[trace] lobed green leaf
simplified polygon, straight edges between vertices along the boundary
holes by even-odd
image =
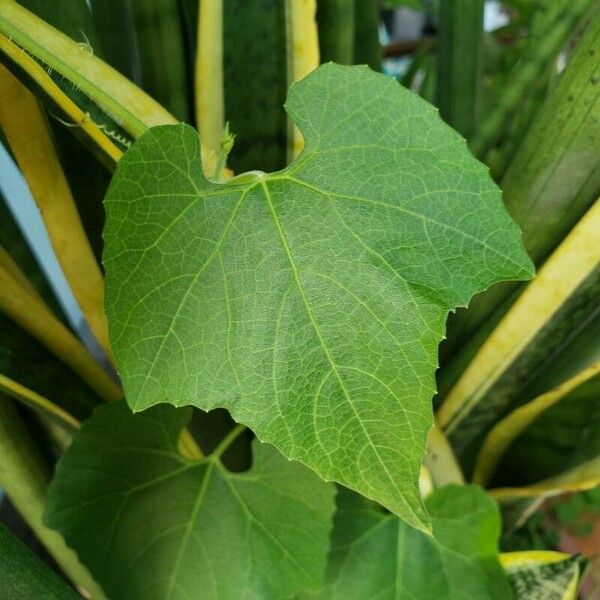
[[[340,600],[348,598],[377,598],[383,600],[399,600],[432,599],[456,600],[470,598],[481,600],[505,600],[511,596],[508,580],[501,567],[498,552],[498,540],[500,533],[500,520],[497,506],[482,490],[474,486],[460,486],[452,485],[435,491],[425,502],[432,519],[434,538],[412,528],[393,515],[383,513],[376,507],[352,493],[342,490],[339,494],[329,571],[329,583],[319,596],[319,600]]]
[[[87,421],[60,462],[50,490],[45,518],[50,526],[60,531],[112,600],[135,600],[203,598],[207,600],[285,598],[305,588],[318,589],[325,569],[329,534],[334,507],[334,489],[300,464],[290,462],[272,447],[253,442],[253,465],[248,472],[232,473],[223,466],[218,452],[200,461],[186,461],[177,451],[178,438],[191,412],[166,406],[154,408],[140,415],[133,415],[124,402],[99,407],[91,419]]]
[[[135,144],[120,163],[106,199],[107,217],[105,262],[111,342],[130,406],[137,411],[162,402],[208,409],[222,407],[289,458],[300,460],[327,480],[334,480],[378,501],[418,528],[429,528],[416,483],[430,426],[437,352],[448,312],[497,280],[529,277],[533,269],[521,245],[519,233],[502,206],[499,190],[456,133],[441,121],[435,109],[390,79],[364,68],[327,64],[290,88],[287,111],[305,136],[305,149],[292,165],[276,173],[249,172],[223,184],[209,182],[201,173],[197,132],[186,126],[154,128]]]

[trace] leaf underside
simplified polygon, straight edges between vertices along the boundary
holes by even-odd
[[[300,590],[318,588],[324,575],[334,503],[334,485],[325,483],[303,465],[286,460],[275,448],[253,441],[253,467],[245,473],[229,473],[216,456],[197,461],[184,460],[177,451],[177,439],[191,412],[163,405],[133,416],[124,402],[100,407],[83,427],[60,462],[49,493],[45,519],[48,525],[60,531],[112,600],[136,600],[201,598],[208,600],[286,598]]]
[[[334,480],[378,501],[418,528],[429,528],[416,483],[431,421],[437,351],[448,312],[497,280],[529,277],[532,271],[517,228],[502,207],[500,193],[483,166],[470,156],[464,141],[440,120],[435,109],[391,80],[364,68],[327,64],[290,88],[286,109],[305,136],[305,150],[290,167],[272,174],[249,172],[223,184],[210,183],[201,172],[198,134],[186,125],[155,128],[142,137],[121,160],[106,200],[105,262],[111,342],[130,406],[137,411],[162,402],[208,409],[222,407],[289,458],[300,460],[327,480]]]

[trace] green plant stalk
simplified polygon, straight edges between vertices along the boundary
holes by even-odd
[[[132,5],[141,66],[141,85],[144,90],[157,100],[181,121],[189,122],[190,116],[188,85],[182,27],[177,0],[133,0]]]
[[[319,40],[320,58],[322,63],[331,61],[341,64],[352,64],[354,57],[354,43],[355,27],[354,0],[319,0],[317,7],[317,19]]]
[[[437,102],[442,118],[468,139],[473,130],[477,105],[477,95],[479,87],[480,61],[480,49],[483,30],[483,0],[440,0],[440,29],[438,53]]]
[[[434,426],[430,431],[428,437],[427,452],[423,461],[423,464],[429,472],[436,488],[451,484],[457,484],[461,485],[465,483],[464,476],[451,446],[442,431]]]
[[[506,86],[504,92],[498,99],[495,109],[485,118],[470,144],[471,149],[476,156],[483,156],[500,137],[509,123],[509,116],[517,111],[521,103],[530,90],[539,75],[555,58],[573,31],[573,29],[593,4],[595,0],[574,0],[554,21],[538,46],[529,49],[516,66],[515,71],[510,79],[510,85]]]
[[[435,95],[437,75],[437,57],[430,54],[426,58],[422,66],[423,74],[423,78],[418,90],[419,95],[433,105],[435,101]]]
[[[528,253],[537,266],[541,265],[593,203],[600,193],[600,158],[597,142],[600,137],[600,63],[597,58],[600,45],[600,16],[596,15],[586,30],[556,86],[547,97],[501,182],[506,207],[523,232],[523,239]],[[448,341],[442,351],[442,357],[456,355],[456,348],[464,347],[484,324],[512,294],[518,293],[519,285],[512,283],[503,283],[474,298],[467,311],[461,311],[451,318],[448,329]],[[444,379],[447,374],[442,372],[439,378]]]
[[[300,1],[284,0],[284,10],[286,30],[286,55],[287,87],[291,86],[295,82],[299,81],[319,66],[319,52],[318,33],[316,23],[316,0],[306,0]],[[300,154],[304,146],[304,139],[299,129],[288,116],[287,141],[287,158],[289,164]]]
[[[531,92],[530,96],[523,101],[522,109],[514,118],[500,147],[492,147],[484,157],[483,162],[489,166],[492,177],[497,181],[501,180],[515,155],[527,132],[548,93],[548,89],[554,72],[552,64],[539,78]]]
[[[596,199],[600,191],[600,155],[597,150],[600,130],[600,14],[597,14],[586,30],[558,84],[542,107],[523,144],[514,158],[501,183],[507,208],[522,230],[527,251],[536,264],[540,265],[579,220]]]
[[[54,0],[50,3],[46,0],[19,0],[19,4],[49,24],[58,29],[78,43],[90,46],[96,56],[103,58],[103,49],[100,44],[93,25],[91,12],[87,0]]]
[[[46,494],[50,479],[50,471],[11,401],[0,395],[0,454],[3,458],[0,462],[0,484],[20,514],[64,572],[76,587],[89,593],[94,600],[105,598],[101,589],[78,559],[75,553],[67,547],[62,537],[56,532],[45,527],[41,521],[46,499]]]
[[[156,125],[177,123],[176,119],[165,109],[136,86],[111,67],[93,55],[87,47],[81,46],[28,11],[13,0],[1,0],[0,5],[0,32],[43,63],[46,67],[55,71],[67,79],[72,85],[89,98],[126,131],[136,138],[141,136],[148,128]]]
[[[510,452],[515,452],[514,442],[517,442],[516,457],[520,460],[509,469],[503,469],[500,473],[506,485],[514,485],[516,471],[521,475],[528,472],[532,462],[539,473],[541,463],[553,464],[549,458],[553,453],[552,448],[538,460],[536,451],[544,444],[535,434],[527,441],[527,428],[539,418],[543,419],[557,403],[573,404],[573,398],[585,390],[584,403],[579,398],[579,403],[586,412],[586,418],[593,418],[593,399],[600,390],[599,386],[600,360],[585,369],[554,389],[547,392],[515,410],[494,426],[487,436],[478,454],[472,482],[485,486],[492,480],[498,467]],[[565,455],[562,464],[570,464],[572,447],[563,439],[560,445],[560,453]],[[549,467],[541,467],[546,472],[542,478],[547,478]],[[595,380],[593,385],[589,386],[590,380]],[[591,457],[585,456],[581,462]],[[525,432],[525,444],[522,438]],[[520,462],[523,457],[526,462]]]
[[[354,50],[354,64],[366,64],[376,71],[382,71],[382,53],[379,38],[379,10],[378,3],[371,0],[355,0],[355,13],[354,17],[355,27]]]
[[[198,12],[197,47],[195,71],[195,101],[196,125],[199,130],[205,152],[203,158],[203,164],[204,172],[209,174],[214,172],[217,164],[225,121],[223,63],[223,0],[213,0],[213,2],[202,2]]]

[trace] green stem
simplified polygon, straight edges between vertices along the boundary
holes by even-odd
[[[210,457],[214,459],[219,459],[235,441],[246,429],[246,426],[239,424],[229,431],[211,454]]]
[[[445,436],[439,428],[434,427],[429,431],[427,450],[423,463],[428,470],[432,478],[436,488],[451,484],[465,484],[464,476],[456,458],[453,450]]]
[[[22,385],[10,378],[0,373],[0,392],[8,395],[39,412],[41,414],[51,419],[57,424],[70,433],[74,433],[80,426],[80,422],[67,411],[34,391]]]
[[[46,499],[47,488],[50,480],[50,470],[11,401],[0,396],[0,473],[0,484],[20,514],[64,572],[78,589],[84,590],[96,600],[105,598],[101,589],[92,578],[88,571],[79,561],[75,553],[67,547],[62,537],[56,532],[45,527],[41,521]]]
[[[9,38],[48,67],[64,77],[80,90],[116,122],[134,137],[140,137],[150,126],[177,123],[176,119],[159,104],[115,70],[81,46],[28,11],[13,0],[1,0],[0,5],[0,32]]]
[[[218,161],[220,144],[225,123],[225,118],[223,66],[223,0],[212,0],[208,2],[202,2],[198,13],[197,46],[195,72],[196,125],[201,137],[203,151],[203,170],[206,175],[214,172]]]
[[[438,50],[437,104],[444,120],[467,138],[472,133],[475,117],[479,85],[480,63],[480,48],[483,31],[483,0],[442,0],[440,4],[440,33]]]

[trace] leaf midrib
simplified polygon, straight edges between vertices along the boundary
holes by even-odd
[[[290,265],[294,279],[310,321],[324,353],[339,383],[340,387],[368,442],[393,488],[397,491],[405,506],[413,516],[416,522],[422,523],[422,519],[415,512],[408,502],[404,501],[404,495],[395,482],[387,466],[381,457],[353,403],[344,381],[339,372],[338,367],[331,354],[325,342],[319,326],[314,316],[301,282],[296,264],[294,260],[270,194],[268,187],[265,182],[261,180],[260,184],[269,207],[279,237],[283,248]]]
[[[385,462],[382,458],[353,403],[351,396],[327,345],[313,312],[303,287],[298,270],[266,182],[284,179],[299,185],[305,185],[301,180],[284,174],[262,176],[243,189],[239,190],[240,195],[214,248],[200,269],[192,275],[192,279],[184,293],[166,331],[162,336],[161,342],[147,371],[148,375],[145,379],[138,393],[129,400],[133,408],[138,408],[142,405],[146,386],[151,380],[151,376],[161,356],[167,340],[173,332],[175,325],[184,306],[195,285],[211,263],[217,257],[246,198],[253,189],[261,187],[270,212],[281,244],[290,266],[294,280],[309,319],[324,354],[339,384],[343,394],[357,421],[364,434],[366,440],[389,482],[398,494],[398,499],[412,515],[416,523],[423,522],[404,497],[404,492],[399,488]],[[318,192],[332,198],[327,192],[314,188]],[[197,201],[202,201],[205,197],[199,193]]]

